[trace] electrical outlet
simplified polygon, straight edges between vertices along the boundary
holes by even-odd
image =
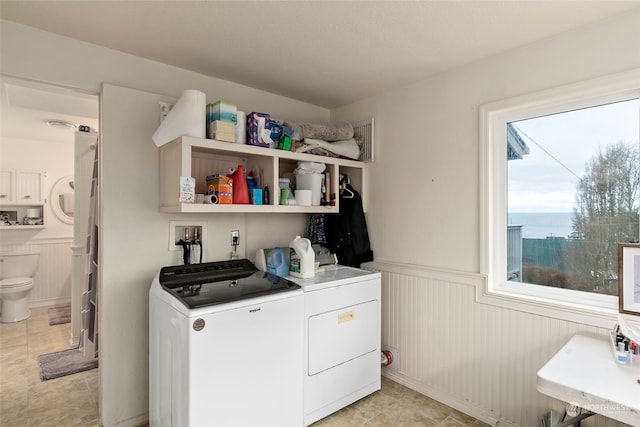
[[[239,230],[232,230],[230,234],[231,247],[232,246],[238,246],[240,243],[240,237]]]
[[[160,110],[160,123],[162,123],[170,111],[172,105],[168,103],[163,102],[159,102]]]

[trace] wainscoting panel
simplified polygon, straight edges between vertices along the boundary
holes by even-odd
[[[536,390],[536,372],[577,332],[606,334],[609,330],[476,302],[476,288],[483,286],[483,276],[457,273],[386,262],[372,262],[365,267],[382,273],[382,344],[400,350],[400,366],[383,368],[383,374],[413,389],[493,425],[501,420],[524,427],[536,427],[541,425],[541,418],[551,409],[562,411],[564,403],[544,396]],[[583,426],[611,427],[624,425],[600,416],[596,416],[582,422]]]
[[[2,244],[0,251],[18,251],[34,250],[40,252],[38,267],[34,279],[34,286],[29,296],[29,305],[33,307],[51,305],[70,302],[71,294],[71,282],[72,252],[73,238],[67,238],[32,240],[24,244]]]

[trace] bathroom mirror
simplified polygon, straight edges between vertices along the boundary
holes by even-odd
[[[57,181],[52,188],[50,200],[52,209],[56,217],[63,222],[67,224],[73,224],[74,212],[74,198],[75,194],[74,185],[74,181],[72,176],[64,176]]]

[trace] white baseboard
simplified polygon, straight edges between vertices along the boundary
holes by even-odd
[[[35,308],[39,307],[59,305],[63,304],[70,303],[70,298],[60,297],[62,298],[56,298],[43,300],[31,301],[29,303],[29,308]]]

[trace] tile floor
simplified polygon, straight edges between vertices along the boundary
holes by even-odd
[[[388,379],[383,376],[381,390],[368,396],[333,414],[312,424],[312,427],[465,427],[488,427],[484,423]]]
[[[47,381],[41,381],[39,377],[39,368],[37,358],[40,354],[69,349],[70,324],[50,326],[48,322],[48,307],[33,308],[31,318],[21,322],[0,324],[0,427],[70,426],[92,426],[98,423],[98,369],[83,372]]]
[[[48,306],[32,309],[32,316],[25,321],[9,324],[0,324],[0,427],[29,427],[44,426],[48,427],[71,426],[89,427],[98,423],[98,369],[42,382],[39,377],[39,369],[37,359],[39,355],[69,348],[70,324],[50,326],[48,322]],[[313,424],[313,427],[472,427],[485,427],[483,423],[390,380],[383,377],[381,390]]]

